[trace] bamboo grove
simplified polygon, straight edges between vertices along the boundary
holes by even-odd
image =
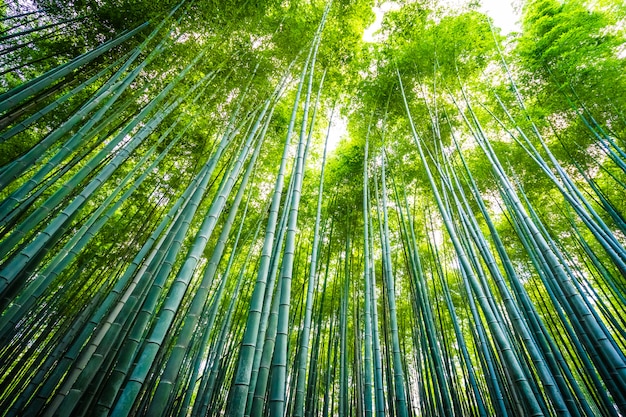
[[[454,8],[435,2],[410,1],[385,14],[379,42],[364,42],[363,31],[375,20],[370,1],[223,1],[213,0],[65,2],[6,2],[0,9],[0,414],[4,416],[399,416],[626,416],[626,99],[625,6],[618,1],[530,0],[521,5],[521,30],[505,36],[474,3]],[[340,120],[348,130],[338,142]]]

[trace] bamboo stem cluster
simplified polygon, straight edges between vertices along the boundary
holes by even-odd
[[[330,48],[344,4],[324,4],[305,47],[289,64],[267,54],[275,45],[246,45],[216,31],[177,60],[189,37],[179,30],[194,10],[194,2],[181,2],[155,22],[145,22],[34,76],[0,95],[0,145],[14,156],[0,168],[0,415],[299,416],[617,416],[626,415],[626,249],[626,222],[606,183],[625,190],[626,156],[619,139],[583,105],[572,85],[565,99],[604,157],[593,168],[561,157],[553,139],[559,134],[537,122],[500,49],[496,50],[512,99],[491,89],[478,95],[456,67],[457,86],[439,84],[444,77],[436,59],[432,79],[390,62],[394,69],[373,101],[347,90],[329,100],[338,84]],[[80,16],[54,22],[40,19],[44,12],[33,11],[0,19],[0,40],[16,44],[0,49],[1,57],[50,35],[49,31],[83,22]],[[334,123],[346,95],[356,104],[345,112],[369,116],[349,123],[350,138],[333,149]],[[547,184],[545,196],[535,196],[508,150],[515,148]]]

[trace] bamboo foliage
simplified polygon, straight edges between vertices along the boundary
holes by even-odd
[[[17,59],[0,70],[0,148],[0,226],[0,415],[301,416],[619,416],[626,414],[625,223],[621,195],[626,183],[623,101],[615,91],[587,91],[583,85],[604,86],[610,73],[617,93],[623,89],[619,56],[585,60],[563,43],[596,39],[598,48],[615,33],[565,35],[531,59],[513,48],[499,48],[503,38],[477,10],[454,13],[408,4],[386,16],[383,41],[366,44],[361,39],[371,8],[366,2],[237,4],[181,1],[169,9],[139,1],[122,20],[108,1],[73,10],[29,9],[17,3],[0,8],[0,59]],[[522,44],[532,25],[546,25],[569,10],[572,0],[555,9],[544,0],[525,4],[523,33],[508,40]],[[105,32],[79,40],[80,27],[96,21]],[[561,47],[563,54],[541,62],[541,72],[526,61],[552,55]],[[564,80],[560,60],[572,60],[572,78]],[[81,44],[66,50],[56,44],[63,39]],[[589,4],[590,21],[600,8]],[[343,138],[337,124],[348,125]]]

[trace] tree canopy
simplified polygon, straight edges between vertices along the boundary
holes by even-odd
[[[504,36],[475,1],[458,6],[420,0],[401,2],[384,15],[378,42],[365,42],[363,34],[376,18],[372,0],[272,0],[78,1],[38,0],[3,2],[0,13],[0,416],[114,415],[183,416],[611,416],[626,416],[626,74],[626,8],[620,1],[528,0],[521,3],[520,30]]]

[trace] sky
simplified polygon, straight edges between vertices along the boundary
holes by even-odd
[[[520,29],[518,22],[519,15],[516,13],[510,0],[481,0],[482,5],[481,10],[488,15],[494,20],[494,24],[502,29],[502,34],[507,34],[513,31],[519,31]]]
[[[364,30],[363,40],[366,42],[375,42],[380,40],[380,35],[374,35],[375,32],[379,30],[382,24],[383,16],[386,12],[393,10],[398,10],[400,6],[398,3],[388,1],[383,3],[380,7],[372,7],[375,14],[375,21],[369,27]]]

